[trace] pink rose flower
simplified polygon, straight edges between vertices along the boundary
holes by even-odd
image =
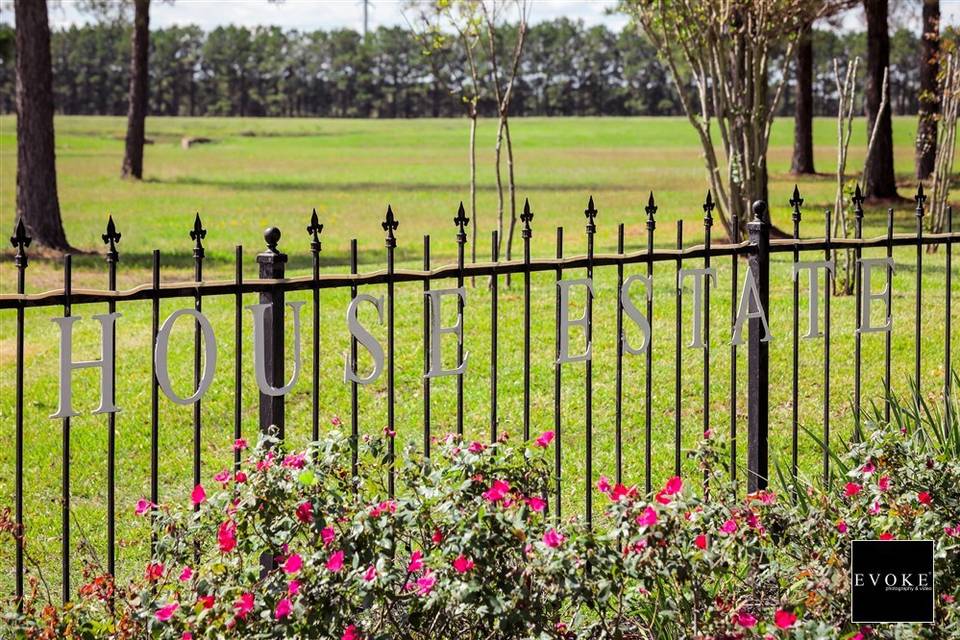
[[[416,550],[410,555],[410,560],[407,567],[407,573],[413,573],[418,571],[423,568],[423,554],[421,550]]]
[[[918,500],[921,504],[928,505],[932,504],[932,499],[931,494],[925,491],[918,492]]]
[[[506,481],[500,480],[495,480],[487,491],[481,495],[489,502],[497,502],[503,500],[504,498],[510,490],[510,485]]]
[[[443,539],[443,535],[440,529],[436,528],[430,540],[435,544],[439,545]]]
[[[551,548],[555,548],[564,542],[566,538],[552,527],[543,535],[543,541],[545,545]]]
[[[331,419],[331,425],[335,427],[338,427],[342,425],[342,420],[336,415],[334,415]]]
[[[185,582],[191,580],[194,574],[192,568],[186,565],[179,576],[179,581]]]
[[[248,443],[246,439],[242,438],[239,438],[234,441],[233,446],[234,451],[240,451],[244,450],[248,447]]]
[[[247,481],[247,475],[245,472],[241,471],[237,471],[235,475],[235,482],[238,483],[243,483]]]
[[[374,565],[370,565],[363,575],[363,580],[367,582],[371,582],[377,577],[377,573],[376,569]]]
[[[218,543],[221,553],[228,553],[233,550],[236,546],[237,541],[236,536],[236,524],[231,520],[227,520],[220,524],[218,531]]]
[[[555,436],[554,431],[545,431],[538,437],[535,443],[536,446],[542,448],[546,448],[554,438]]]
[[[469,453],[478,454],[484,451],[486,447],[482,442],[474,441],[469,445],[468,449]]]
[[[844,520],[840,520],[836,525],[837,529],[841,534],[845,534],[848,530],[848,526],[846,522]]]
[[[296,512],[296,516],[299,521],[303,523],[309,523],[313,521],[313,509],[311,501],[305,501],[298,505]]]
[[[879,479],[878,484],[880,490],[885,492],[889,489],[891,480],[888,476],[884,476]]]
[[[136,515],[141,516],[151,510],[155,505],[150,501],[144,498],[142,498],[137,501],[136,505],[135,510]]]
[[[254,608],[254,595],[249,592],[241,594],[240,598],[234,603],[234,610],[236,617],[242,620]]]
[[[737,531],[738,527],[736,521],[732,519],[727,519],[722,525],[720,529],[723,533],[732,534]]]
[[[695,537],[694,543],[696,547],[702,550],[705,550],[707,546],[707,539],[704,534],[700,534]]]
[[[470,559],[461,554],[452,563],[454,568],[458,573],[463,574],[470,571],[474,566],[474,562]]]
[[[179,603],[173,602],[158,609],[155,615],[156,621],[165,622],[169,620],[177,610],[179,607]]]
[[[647,506],[642,513],[636,519],[637,524],[640,526],[653,526],[657,521],[657,514],[654,508],[650,506]]]
[[[875,472],[876,468],[872,461],[869,461],[861,467],[860,471],[865,474],[869,474]]]
[[[164,565],[160,563],[149,562],[146,566],[145,571],[145,579],[149,581],[154,581],[160,579],[164,573]]]
[[[791,612],[780,609],[778,609],[774,616],[774,621],[777,627],[781,629],[787,629],[793,626],[797,619],[797,616]]]
[[[288,598],[284,598],[277,603],[274,614],[275,619],[279,620],[287,618],[292,611],[292,601]]]
[[[288,574],[294,574],[300,571],[303,565],[302,557],[299,554],[295,553],[288,556],[282,567],[283,571]],[[342,559],[342,551],[341,553],[341,561]]]
[[[666,484],[663,492],[667,495],[674,495],[680,492],[682,488],[683,484],[682,479],[678,476],[674,476],[669,479]]]
[[[299,591],[300,587],[300,583],[297,579],[292,579],[288,584],[288,594],[291,596],[296,595]]]
[[[201,484],[198,484],[193,490],[191,494],[191,499],[194,506],[198,506],[206,500],[206,494],[204,489]]]
[[[336,573],[342,569],[344,562],[344,552],[341,550],[337,550],[328,558],[326,565],[327,570]]]
[[[879,537],[880,540],[886,541],[894,539],[894,535],[888,532],[883,532]]]
[[[360,640],[360,636],[355,625],[351,624],[352,625],[347,626],[342,635],[340,640]]]
[[[536,512],[541,512],[545,509],[546,505],[546,501],[538,497],[534,496],[527,499],[526,502],[530,509]]]
[[[612,489],[608,479],[606,476],[601,476],[598,481],[596,485],[597,489],[604,494],[608,494]]]
[[[335,540],[336,536],[336,532],[334,528],[328,526],[321,530],[321,537],[324,547],[328,546]]]
[[[744,612],[738,612],[735,616],[736,624],[745,628],[750,628],[754,627],[757,623],[756,617],[748,613]]]
[[[862,488],[860,484],[853,482],[848,482],[845,486],[844,492],[844,496],[849,498],[855,496],[861,492]]]
[[[428,595],[432,590],[436,583],[436,579],[432,571],[428,569],[416,582],[419,595],[424,596]]]
[[[225,486],[230,481],[232,473],[227,469],[225,469],[215,475],[213,479],[217,482],[222,484]]]

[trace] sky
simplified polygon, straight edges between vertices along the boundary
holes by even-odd
[[[151,7],[151,27],[159,28],[177,24],[195,24],[207,30],[223,25],[232,24],[245,26],[270,25],[307,30],[320,29],[351,28],[361,32],[363,24],[362,0],[285,0],[278,2],[263,0],[177,0],[173,3],[155,0]],[[582,20],[589,26],[601,24],[619,32],[627,23],[627,17],[614,11],[616,0],[531,0],[530,22],[535,23],[564,16]],[[403,7],[408,4],[402,0],[369,0],[369,25],[372,30],[380,26],[404,25]],[[79,10],[77,0],[61,0],[51,4],[50,20],[53,28],[91,21],[92,17]],[[919,29],[919,0],[902,0],[892,4],[897,8],[894,20]],[[940,0],[943,24],[960,25],[960,0]],[[862,11],[856,10],[849,13],[842,22],[844,29],[862,30]]]

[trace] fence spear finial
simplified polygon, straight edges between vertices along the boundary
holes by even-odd
[[[596,231],[595,219],[598,214],[598,211],[595,207],[592,195],[589,198],[587,209],[583,210],[587,220],[586,230],[588,234],[594,234]]]
[[[530,209],[529,200],[525,197],[524,207],[522,212],[520,218],[524,225],[522,232],[522,237],[528,239],[532,237],[532,229],[530,225],[534,215]]]
[[[647,206],[645,207],[645,211],[647,214],[647,226],[648,230],[653,230],[656,224],[654,216],[658,209],[655,203],[653,192],[651,190],[649,197]]]
[[[923,186],[922,182],[918,184],[918,189],[914,199],[917,204],[916,209],[916,216],[920,218],[924,217],[924,203],[928,197],[924,193]]]
[[[15,264],[17,268],[26,268],[28,261],[27,256],[24,249],[30,245],[32,238],[27,234],[22,216],[18,218],[14,234],[10,239],[12,245],[17,251],[15,257]]]
[[[858,220],[862,220],[864,214],[862,205],[865,199],[864,198],[859,183],[857,183],[855,187],[855,191],[851,199],[854,205],[854,212],[855,216]]]
[[[195,218],[193,229],[190,233],[190,238],[195,241],[195,246],[193,254],[195,258],[204,258],[204,249],[201,240],[205,238],[207,233],[206,229],[203,228],[201,219],[197,211]]]
[[[396,247],[396,240],[394,232],[398,227],[399,223],[395,218],[391,205],[388,204],[385,220],[380,224],[386,233],[386,237],[385,241],[388,248],[392,248]]]
[[[121,239],[121,233],[117,232],[115,224],[112,215],[109,215],[105,233],[101,235],[103,242],[109,245],[108,251],[106,255],[106,259],[108,263],[113,263],[118,262],[119,256],[116,245]]]
[[[310,244],[311,252],[315,253],[319,253],[321,249],[321,243],[319,237],[323,230],[324,225],[319,223],[318,217],[315,207],[312,212],[310,225],[306,227],[307,233],[312,236],[312,240]]]
[[[702,206],[704,213],[704,226],[708,229],[712,227],[713,221],[712,212],[715,207],[715,204],[713,200],[711,190],[708,189],[704,203]]]
[[[801,221],[801,210],[800,208],[803,204],[804,200],[801,196],[798,186],[795,184],[792,197],[789,201],[789,203],[793,209],[792,220],[798,223]]]
[[[461,201],[458,209],[457,216],[453,219],[454,224],[458,226],[457,241],[460,244],[465,244],[467,239],[465,227],[469,224],[470,220],[465,214],[465,209],[462,201]]]

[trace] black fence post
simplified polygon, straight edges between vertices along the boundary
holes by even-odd
[[[284,291],[278,287],[272,287],[260,293],[260,304],[272,304],[263,314],[264,362],[267,383],[275,387],[282,387],[284,383]],[[287,254],[279,252],[277,245],[281,236],[281,231],[273,226],[264,230],[264,237],[267,243],[267,249],[256,256],[259,267],[259,278],[264,279],[284,279]],[[259,417],[261,431],[266,433],[273,427],[278,438],[284,439],[284,395],[271,396],[260,392]]]
[[[768,482],[768,402],[769,354],[768,342],[763,341],[764,329],[761,319],[751,317],[749,321],[748,356],[748,470],[747,492],[752,492],[765,488]],[[750,245],[756,248],[748,255],[748,267],[752,273],[759,299],[760,310],[767,317],[769,310],[769,228],[766,202],[759,200],[753,203],[753,218],[747,223]]]

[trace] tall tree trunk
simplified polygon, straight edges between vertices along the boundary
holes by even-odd
[[[812,28],[809,24],[802,34],[798,43],[796,57],[796,83],[794,145],[791,166],[791,172],[795,174],[814,174],[813,137],[813,90],[812,73],[813,61]]]
[[[867,83],[865,95],[868,134],[873,131],[875,122],[879,119],[876,142],[867,166],[866,195],[872,198],[885,199],[898,197],[896,186],[893,159],[893,146],[890,104],[881,110],[883,74],[889,65],[888,0],[863,0],[867,23]]]
[[[939,0],[924,0],[922,14],[922,36],[920,56],[920,71],[919,116],[916,150],[916,179],[925,179],[933,172],[936,155],[939,102],[937,79],[939,68],[939,29],[940,15]]]
[[[148,88],[149,20],[149,0],[134,0],[135,13],[131,47],[130,76],[128,95],[128,118],[124,158],[122,168],[122,177],[130,177],[142,180],[145,133],[145,120],[147,112]]]
[[[42,0],[15,0],[17,143],[16,208],[17,218],[22,219],[33,241],[50,248],[66,252],[71,249],[63,229],[57,192],[54,134],[54,106],[49,26],[46,2]]]

